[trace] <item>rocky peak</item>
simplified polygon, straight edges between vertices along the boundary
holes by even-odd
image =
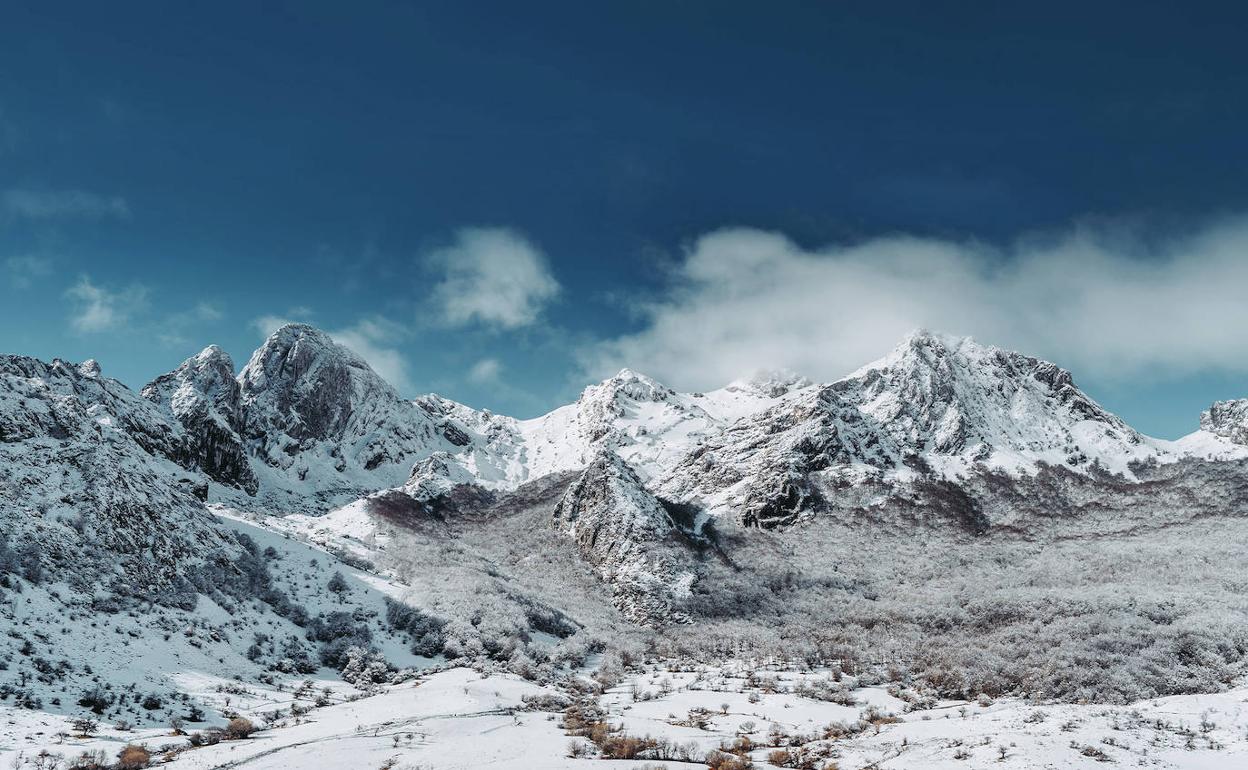
[[[402,491],[418,501],[426,501],[446,493],[455,486],[462,484],[471,484],[477,481],[476,477],[451,454],[445,451],[436,451],[429,456],[415,463]]]
[[[647,376],[625,368],[614,376],[596,385],[591,385],[584,390],[577,404],[587,438],[592,442],[598,441],[617,428],[618,420],[636,413],[644,404],[668,404],[681,411],[686,409],[678,394],[672,389]]]
[[[626,368],[612,377],[598,384],[587,387],[582,393],[577,403],[586,411],[618,416],[623,415],[630,402],[662,402],[667,401],[676,395],[674,390],[645,375]]]
[[[1076,387],[1070,373],[1049,362],[977,343],[969,338],[956,338],[920,330],[907,336],[891,354],[828,387],[879,425],[904,450],[951,455],[969,452],[984,457],[998,449],[1024,452],[1078,445],[1076,433],[1094,433],[1117,444],[1140,445],[1141,437],[1117,417],[1102,408]],[[1081,453],[1077,451],[1070,456],[1077,465]],[[1098,422],[1097,427],[1078,425],[1084,422]]]
[[[1248,446],[1248,398],[1215,402],[1207,411],[1202,413],[1200,423],[1202,430],[1229,440],[1234,443]]]
[[[73,440],[93,433],[107,437],[121,432],[134,439],[144,450],[154,455],[169,457],[176,455],[179,438],[174,427],[166,422],[151,405],[120,382],[101,375],[99,366],[91,361],[76,365],[57,358],[49,363],[25,356],[3,355],[0,359],[0,442],[32,438],[52,438],[58,440]]]
[[[233,360],[219,346],[211,345],[195,356],[189,358],[173,371],[159,377],[144,387],[140,393],[147,399],[157,403],[168,402],[175,416],[199,409],[201,400],[208,402],[204,406],[214,410],[235,430],[238,426],[240,403],[240,387],[235,377]]]
[[[324,332],[305,324],[287,324],[273,333],[253,355],[239,376],[248,436],[255,438],[265,437],[276,429],[298,441],[342,438],[356,411],[370,404],[392,404],[400,400],[396,392],[355,353],[336,343]]]
[[[185,468],[201,470],[218,483],[236,487],[254,495],[258,488],[258,481],[251,468],[242,438],[241,388],[234,376],[233,360],[221,348],[212,345],[185,361],[175,370],[157,378],[142,389],[142,396],[160,408],[183,428],[182,446],[173,459]]]
[[[609,448],[601,448],[595,454],[579,478],[565,492],[555,509],[553,523],[556,530],[574,541],[581,555],[612,588],[617,606],[633,620],[645,623],[661,623],[673,620],[672,602],[688,594],[693,575],[679,571],[661,545],[676,528],[669,513],[647,489],[633,469]]]
[[[647,490],[635,471],[610,448],[600,448],[593,456],[580,477],[566,492],[555,510],[556,527],[576,536],[582,546],[597,555],[596,562],[608,559],[613,551],[630,543],[660,539],[668,534],[674,526],[669,514]],[[604,528],[610,529],[611,537],[600,537]]]
[[[818,496],[868,479],[903,480],[919,475],[953,479],[982,468],[1029,474],[1045,464],[1083,471],[1102,469],[1130,476],[1132,462],[1161,459],[1169,450],[1141,436],[1078,390],[1068,372],[1046,361],[923,330],[909,335],[887,356],[832,384],[800,391],[769,408],[735,422],[691,452],[658,483],[666,495],[677,500],[697,501],[713,509],[738,511],[744,521],[766,526],[793,522]]]

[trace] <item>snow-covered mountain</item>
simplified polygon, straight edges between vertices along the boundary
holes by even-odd
[[[415,462],[435,450],[453,447],[452,441],[440,432],[438,422],[415,403],[403,399],[357,355],[311,326],[291,323],[274,332],[254,354],[238,375],[243,434],[262,488],[285,491],[287,499],[313,494],[325,500],[341,498],[400,483]]]
[[[1217,401],[1200,416],[1200,428],[1172,443],[1175,449],[1183,455],[1217,461],[1234,460],[1248,458],[1248,399]]]
[[[791,522],[819,496],[839,487],[882,478],[903,481],[925,476],[954,479],[980,468],[1028,474],[1045,465],[1066,467],[1080,472],[1105,471],[1131,477],[1133,463],[1174,459],[1175,452],[1165,444],[1141,435],[1079,391],[1069,373],[1048,362],[957,338],[920,331],[907,336],[890,354],[831,384],[800,390],[774,406],[737,421],[686,456],[660,483],[661,492],[675,499],[702,504],[712,511],[738,511],[747,522],[769,525]]]
[[[168,720],[178,715],[169,684],[179,671],[224,668],[251,682],[282,675],[386,676],[436,655],[557,677],[607,639],[662,625],[687,646],[707,628],[715,649],[786,649],[799,639],[840,646],[842,625],[824,639],[813,625],[844,607],[855,607],[858,644],[877,645],[876,630],[897,617],[914,639],[935,633],[905,603],[880,611],[877,597],[903,582],[890,572],[900,553],[955,552],[973,540],[992,541],[1005,563],[1025,563],[1037,538],[1056,544],[1167,532],[1148,547],[1169,544],[1170,528],[1192,531],[1192,542],[1222,545],[1205,530],[1245,520],[1245,402],[1221,402],[1206,412],[1196,441],[1164,442],[1141,435],[1079,391],[1068,372],[1038,359],[924,331],[910,335],[888,356],[834,383],[814,384],[789,374],[762,374],[707,393],[682,393],[629,369],[584,390],[577,402],[523,421],[433,395],[405,400],[358,356],[313,327],[290,324],[269,337],[237,375],[228,354],[210,346],[137,392],[103,375],[98,364],[0,355],[0,620],[18,631],[0,638],[1,683],[32,709],[42,697],[100,704],[110,719]],[[1144,601],[1149,639],[1184,624]],[[1201,650],[1243,650],[1204,629]],[[948,564],[931,562],[931,581],[949,578]],[[970,610],[961,606],[930,621],[941,624]],[[1204,565],[1224,561],[1216,547]],[[1051,568],[1032,565],[1042,583]],[[1129,627],[1140,618],[1119,607]]]
[[[518,421],[514,425],[526,459],[525,478],[535,478],[553,472],[584,467],[602,447],[610,447],[647,481],[656,480],[691,449],[720,431],[734,420],[773,405],[782,396],[809,384],[796,376],[761,378],[756,381],[742,381],[709,393],[680,393],[644,375],[625,368],[609,379],[586,388],[577,401],[533,420]]]
[[[865,482],[904,483],[919,478],[958,479],[981,470],[1027,475],[1047,466],[1131,478],[1137,463],[1238,456],[1248,440],[1248,401],[1218,402],[1202,418],[1202,430],[1181,442],[1158,441],[1141,435],[1078,389],[1069,372],[1039,359],[931,332],[913,332],[885,357],[835,382],[818,386],[792,374],[762,374],[707,393],[682,393],[630,369],[585,389],[577,401],[534,419],[518,420],[433,395],[406,401],[360,357],[310,325],[288,324],[271,335],[236,376],[227,353],[212,345],[142,389],[141,396],[99,374],[98,367],[7,357],[7,365],[27,386],[74,394],[79,407],[120,430],[147,453],[181,467],[186,484],[209,488],[209,498],[268,510],[317,514],[388,488],[424,501],[462,483],[503,491],[554,473],[581,471],[607,451],[629,466],[649,492],[713,515],[733,514],[751,523],[784,524],[839,489]],[[14,408],[0,434],[5,441],[54,437],[65,431],[50,413]]]

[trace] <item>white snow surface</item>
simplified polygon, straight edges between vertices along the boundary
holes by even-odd
[[[1224,770],[1248,763],[1248,686],[1218,694],[1173,696],[1121,706],[1032,704],[1016,699],[906,703],[907,692],[859,685],[846,676],[841,684],[852,705],[815,700],[794,690],[831,681],[824,671],[805,672],[743,664],[721,667],[699,666],[670,671],[656,666],[631,674],[601,698],[608,723],[632,735],[662,736],[691,747],[698,757],[745,734],[759,746],[748,753],[758,767],[770,767],[768,737],[773,729],[797,739],[799,750],[818,752],[842,768],[874,767],[903,770],[1099,768],[1109,764],[1176,770]],[[385,766],[445,770],[524,767],[533,770],[573,770],[596,767],[705,767],[703,763],[646,760],[612,761],[568,756],[568,745],[589,743],[565,735],[558,714],[527,709],[525,698],[558,695],[558,690],[502,674],[485,675],[459,668],[431,674],[359,700],[348,699],[355,691],[330,680],[314,681],[315,693],[330,687],[329,704],[292,717],[291,706],[312,707],[312,695],[294,696],[298,680],[282,681],[282,689],[238,684],[204,672],[179,673],[179,681],[196,699],[223,710],[227,706],[269,728],[249,738],[191,750],[186,737],[171,735],[167,727],[120,731],[105,725],[89,738],[74,737],[66,716],[0,706],[0,763],[20,768],[41,752],[69,757],[97,749],[110,758],[130,742],[165,756],[172,770],[204,770],[239,767],[269,770],[304,767],[338,770]],[[888,718],[855,734],[834,741],[820,738],[829,723],[853,724],[870,713]],[[755,685],[746,679],[746,670],[756,671]]]

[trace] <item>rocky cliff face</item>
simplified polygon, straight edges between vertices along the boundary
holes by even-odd
[[[249,464],[247,452],[240,433],[244,429],[240,387],[235,377],[233,360],[217,346],[209,346],[173,371],[158,378],[144,387],[140,394],[162,409],[166,415],[182,427],[185,437],[182,449],[174,459],[184,467],[201,470],[214,481],[241,489],[251,495],[257,494],[259,483]]]
[[[568,488],[555,509],[553,523],[556,530],[575,542],[581,555],[612,589],[617,606],[633,621],[652,624],[679,621],[682,617],[672,606],[681,599],[687,597],[694,578],[692,573],[681,569],[669,549],[661,547],[676,534],[676,527],[669,513],[646,489],[635,472],[613,451],[603,448],[595,455],[579,478]]]
[[[1232,400],[1215,402],[1207,412],[1202,413],[1200,424],[1202,430],[1240,445],[1248,446],[1248,399]]]
[[[238,376],[243,438],[260,481],[262,495],[279,507],[322,509],[334,500],[343,500],[402,483],[414,462],[439,449],[453,449],[455,437],[415,403],[403,399],[358,356],[312,326],[293,324],[281,328],[264,342]]]

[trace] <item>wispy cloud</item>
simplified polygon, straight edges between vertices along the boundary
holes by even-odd
[[[603,374],[627,364],[687,388],[711,388],[757,368],[789,368],[821,380],[834,379],[883,354],[911,328],[927,327],[1047,357],[1077,371],[1100,377],[1158,379],[1199,370],[1248,371],[1248,302],[1243,291],[1248,282],[1248,222],[1248,218],[1223,222],[1163,243],[1141,241],[1119,231],[1078,228],[1057,237],[1025,239],[1004,252],[974,243],[925,238],[890,237],[808,251],[781,234],[750,229],[728,229],[704,235],[689,248],[666,292],[634,306],[645,322],[642,330],[590,346],[584,355],[592,374]]]
[[[189,309],[173,313],[163,318],[157,325],[156,336],[159,341],[168,347],[185,347],[193,344],[202,339],[203,326],[224,319],[224,314],[217,305],[207,301],[200,301]]]
[[[526,326],[536,322],[545,306],[559,294],[560,286],[550,271],[545,256],[521,234],[505,228],[465,228],[457,232],[453,245],[430,254],[429,262],[442,276],[433,291],[433,299],[440,311],[442,322],[452,326],[476,324],[507,329]]]
[[[209,302],[201,301],[195,305],[191,313],[195,320],[204,321],[216,321],[222,319],[224,316],[223,312],[215,305]]]
[[[502,370],[502,364],[498,359],[492,358],[485,358],[476,362],[469,370],[467,376],[468,380],[473,383],[479,385],[487,385],[497,382]]]
[[[127,219],[131,213],[127,200],[119,196],[104,196],[79,190],[36,190],[12,188],[0,192],[0,210],[10,217],[37,220],[71,217]]]
[[[124,325],[133,313],[146,304],[147,288],[137,284],[118,290],[112,290],[94,283],[88,275],[84,275],[64,293],[73,306],[69,319],[71,327],[80,332],[98,332],[116,329]]]
[[[9,284],[15,289],[28,289],[38,280],[51,274],[52,268],[52,261],[48,258],[31,255],[20,255],[4,259],[4,271],[7,276]]]

